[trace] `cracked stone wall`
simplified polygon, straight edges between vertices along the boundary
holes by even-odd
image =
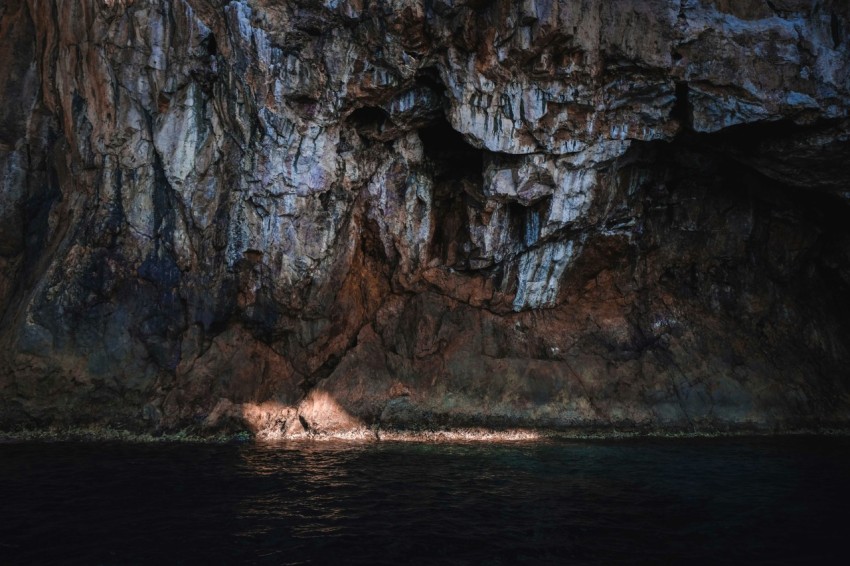
[[[850,9],[842,0],[627,0],[466,0],[6,0],[0,8],[0,379],[0,428],[98,424],[140,430],[249,430],[269,436],[451,427],[597,427],[681,429],[790,428],[846,425],[850,417]]]

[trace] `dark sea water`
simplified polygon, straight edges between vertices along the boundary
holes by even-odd
[[[578,564],[645,563],[850,564],[850,438],[772,438],[756,439],[505,443],[501,444],[331,443],[199,445],[191,444],[109,444],[39,443],[0,445],[0,564],[251,564]]]

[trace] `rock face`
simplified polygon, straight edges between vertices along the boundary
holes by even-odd
[[[522,0],[150,0],[4,0],[0,13],[0,428],[101,424],[143,430],[248,428],[266,436],[451,427],[786,428],[850,424],[850,6],[843,0]]]

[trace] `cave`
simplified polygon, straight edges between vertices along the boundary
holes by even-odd
[[[686,431],[821,429],[850,422],[850,387],[842,369],[850,359],[847,303],[848,117],[846,10],[830,4],[808,9],[714,2],[697,11],[677,5],[675,22],[638,11],[602,12],[591,23],[584,9],[562,11],[567,21],[553,24],[554,12],[493,1],[387,15],[288,3],[293,21],[314,23],[320,36],[278,25],[282,12],[260,1],[251,17],[242,2],[204,9],[128,7],[123,20],[101,5],[90,22],[99,37],[130,37],[127,58],[107,52],[86,26],[67,30],[17,0],[1,17],[0,57],[13,71],[0,80],[4,130],[0,147],[0,252],[0,428],[106,424],[165,433],[186,430],[199,434],[243,425],[251,435],[334,435],[359,424],[416,428],[418,415],[441,427],[487,422],[501,426]],[[308,432],[267,416],[269,399],[311,423]],[[160,28],[185,49],[185,63],[170,65],[171,52],[154,50]],[[741,21],[703,38],[682,21]],[[814,47],[803,49],[780,32],[791,16]],[[151,78],[130,88],[117,78],[134,74],[140,60],[150,61]],[[377,418],[400,397],[405,390],[407,420]],[[319,397],[331,399],[351,418],[333,420],[317,404]],[[177,100],[190,84],[203,88],[206,105]],[[77,65],[64,65],[68,48],[93,44]],[[734,39],[751,36],[767,43],[756,57]],[[322,72],[290,74],[291,57]],[[576,55],[548,66],[554,45]],[[735,52],[741,64],[714,65],[716,57]],[[521,22],[522,31],[507,33],[503,21]],[[78,85],[53,93],[36,85]],[[417,33],[396,35],[409,18]],[[589,23],[605,28],[598,34],[580,34]],[[647,42],[633,40],[634,29],[646,30]],[[479,25],[485,21],[499,33],[491,37]]]
[[[389,116],[383,108],[366,106],[354,110],[348,117],[348,121],[354,128],[361,137],[368,139],[379,139],[383,131],[385,124],[389,121]]]
[[[479,207],[482,196],[483,150],[474,147],[465,140],[462,134],[451,127],[444,115],[417,131],[434,181],[432,198],[433,216],[435,223],[434,237],[431,243],[430,255],[441,259],[442,263],[457,269],[467,269],[471,251],[470,247],[468,207]]]
[[[400,2],[269,0],[126,2],[4,0],[0,9],[0,345],[0,563],[502,563],[839,563],[846,560],[846,510],[850,504],[850,16],[846,0],[547,1],[471,0]]]

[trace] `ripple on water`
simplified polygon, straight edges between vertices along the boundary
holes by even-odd
[[[65,563],[214,562],[414,564],[615,563],[690,561],[777,563],[832,560],[844,554],[845,521],[838,519],[850,503],[850,443],[849,439],[742,438],[719,440],[596,442],[523,442],[492,444],[308,442],[234,445],[138,444],[0,444],[0,563],[61,562]]]

